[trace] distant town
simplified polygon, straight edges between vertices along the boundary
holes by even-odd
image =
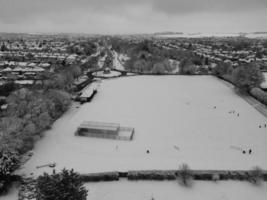
[[[230,64],[234,69],[240,65],[254,63],[258,65],[263,73],[267,71],[267,44],[266,39],[260,38],[249,39],[242,36],[234,37],[219,37],[183,38],[178,34],[176,38],[171,34],[167,32],[162,35],[160,33],[149,35],[136,35],[118,37],[102,36],[93,36],[57,35],[8,34],[0,34],[0,84],[13,83],[18,87],[22,86],[41,85],[46,79],[72,65],[79,67],[82,72],[75,82],[76,85],[88,78],[84,78],[90,70],[95,70],[102,69],[105,62],[109,55],[111,62],[103,67],[108,69],[125,69],[130,72],[160,73],[179,74],[179,66],[184,59],[190,54],[192,63],[191,70],[193,74],[211,74],[213,69],[218,65],[222,63]],[[139,64],[142,65],[136,57],[135,53],[129,51],[131,47],[141,45],[147,41],[151,47],[158,49],[161,58],[155,58],[147,69],[141,66],[139,70],[136,66]],[[163,60],[171,66],[172,70],[160,69],[158,65]],[[119,44],[124,43],[122,48],[116,49],[116,44],[111,45],[116,42]],[[120,66],[129,60],[126,67]]]

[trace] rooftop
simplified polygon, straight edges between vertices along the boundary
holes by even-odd
[[[79,129],[83,128],[88,129],[95,129],[104,130],[117,131],[120,126],[119,124],[115,123],[110,123],[100,122],[88,121],[84,121],[79,127]]]

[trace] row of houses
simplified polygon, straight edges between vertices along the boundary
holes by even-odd
[[[41,40],[37,39],[25,40],[17,39],[19,40],[15,40],[9,41],[11,40],[5,41],[0,41],[0,45],[5,47],[6,48],[11,51],[21,51],[26,49],[29,51],[41,51],[60,52],[67,52],[67,48],[68,46],[66,43],[66,42],[54,40]]]
[[[4,60],[6,58],[12,58],[16,59],[23,58],[25,61],[25,57],[28,60],[46,60],[47,62],[60,61],[67,60],[65,61],[71,62],[75,61],[78,57],[78,55],[74,54],[60,53],[36,52],[32,52],[30,53],[26,51],[0,51],[0,59]]]
[[[239,63],[249,63],[257,61],[258,62],[266,62],[267,64],[267,55],[264,55],[264,56],[260,58],[256,56],[256,52],[252,51],[227,51],[218,49],[216,50],[210,49],[212,48],[205,47],[201,46],[203,47],[197,47],[195,51],[194,49],[194,53],[196,53],[196,55],[204,57],[210,59],[210,60],[219,61],[231,62],[233,66],[239,65]]]
[[[32,68],[37,67],[48,68],[52,65],[49,63],[42,63],[28,62],[24,62],[8,61],[0,61],[0,68],[7,67],[21,67],[25,68],[27,67]]]
[[[155,45],[162,47],[166,49],[187,50],[191,50],[197,55],[208,59],[214,62],[226,62],[230,63],[234,66],[238,66],[241,63],[247,63],[256,62],[263,63],[267,64],[267,54],[261,53],[260,57],[257,52],[267,52],[267,51],[261,43],[261,41],[256,42],[250,47],[246,49],[240,50],[235,50],[227,41],[227,39],[223,40],[215,38],[208,40],[207,44],[203,44],[203,41],[200,39],[188,40],[190,39],[158,39],[154,41]]]

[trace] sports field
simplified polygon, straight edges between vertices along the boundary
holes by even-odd
[[[267,124],[267,119],[245,101],[234,93],[231,89],[219,80],[211,76],[137,76],[106,80],[102,82],[97,94],[91,103],[84,104],[80,106],[75,105],[62,117],[54,125],[36,145],[33,157],[21,168],[20,173],[39,175],[45,171],[49,172],[53,170],[48,167],[37,169],[36,166],[55,162],[57,171],[63,168],[72,168],[81,173],[98,172],[118,170],[123,171],[145,169],[178,169],[179,164],[186,163],[193,169],[249,169],[256,165],[267,170],[266,154],[267,150],[267,128],[263,127]],[[74,132],[83,121],[94,121],[120,123],[122,126],[135,127],[135,136],[133,141],[123,141],[80,137],[74,136]],[[247,153],[251,149],[251,154]]]

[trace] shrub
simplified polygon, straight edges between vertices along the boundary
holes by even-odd
[[[261,102],[266,105],[267,105],[267,92],[265,92],[259,88],[252,88],[250,92],[252,96],[253,96]]]
[[[128,174],[128,179],[131,180],[175,180],[176,178],[175,172],[173,171],[165,171],[154,170],[150,171],[129,171]]]
[[[8,185],[10,185],[6,182],[8,181],[2,180],[0,178],[0,195],[6,193],[8,189]]]
[[[13,182],[17,182],[21,181],[21,177],[17,175],[6,175],[4,176],[0,176],[0,197],[2,194],[6,194],[8,191]]]
[[[69,94],[63,91],[57,90],[49,90],[47,94],[47,98],[49,98],[55,106],[53,110],[50,111],[51,115],[57,117],[59,116],[67,110],[71,102],[71,98]]]
[[[83,182],[89,182],[106,181],[115,181],[119,180],[119,173],[117,172],[109,172],[105,173],[99,173],[87,174],[81,175],[81,178]]]
[[[216,181],[220,180],[220,175],[216,173],[212,175],[212,180],[216,182]]]
[[[179,65],[180,71],[181,74],[190,75],[195,74],[196,72],[196,68],[194,64],[191,59],[186,59],[188,58],[184,59],[181,61]]]
[[[191,184],[193,179],[193,174],[191,170],[187,164],[181,164],[179,168],[178,179],[181,185],[188,187],[192,185]]]
[[[4,96],[8,96],[14,89],[15,91],[15,86],[14,82],[7,82],[6,84],[0,85],[0,94]]]
[[[9,150],[5,148],[5,149],[0,150],[0,178],[11,174],[11,172],[15,169],[19,162],[19,158],[16,152],[8,151]]]
[[[264,79],[263,75],[258,66],[256,66],[249,64],[251,65],[248,65],[240,66],[233,71],[232,75],[234,84],[240,89],[245,91],[249,91],[251,88],[255,87],[259,87],[259,86],[264,80]]]
[[[198,173],[194,173],[193,178],[196,180],[212,180],[212,174],[208,172],[200,172]]]
[[[70,170],[63,169],[61,173],[53,173],[52,175],[48,175],[46,172],[44,175],[38,177],[37,182],[36,188],[36,192],[37,200],[86,200],[87,194],[88,192],[83,185],[80,175],[72,170],[68,171]]]
[[[13,179],[11,174],[12,172],[17,166],[19,162],[19,157],[18,159],[17,153],[9,151],[8,150],[7,148],[3,149],[0,149],[0,194],[1,194],[7,191],[9,186]]]
[[[224,63],[220,63],[212,70],[214,71],[212,71],[214,75],[221,77],[224,77],[226,75],[230,75],[232,72],[233,70],[233,66],[232,68],[231,64],[227,63],[222,62]]]
[[[263,171],[260,167],[256,166],[257,167],[253,167],[253,169],[249,172],[248,181],[256,185],[258,185],[262,182],[263,178]]]

